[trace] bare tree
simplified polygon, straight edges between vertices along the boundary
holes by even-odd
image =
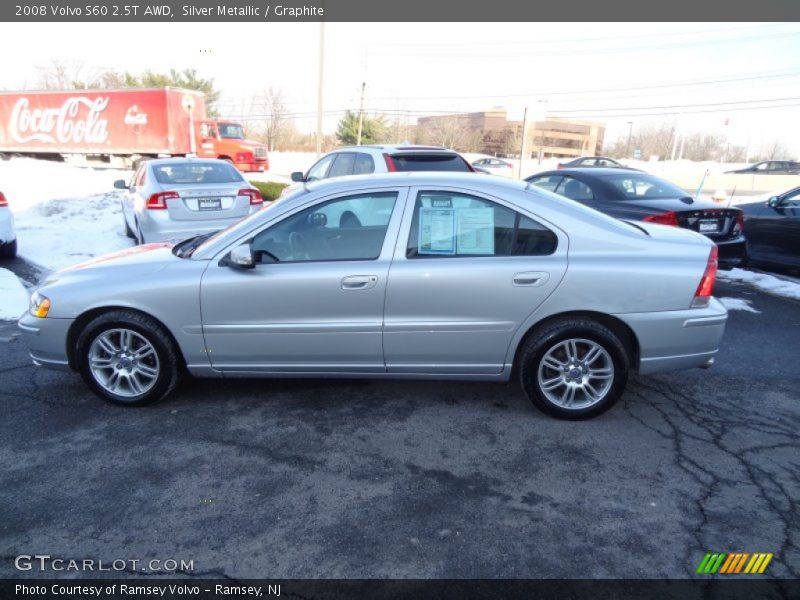
[[[777,139],[774,139],[770,141],[762,144],[759,160],[789,160],[792,158],[790,152],[783,142]]]
[[[458,116],[450,116],[448,117],[437,117],[424,124],[420,129],[421,142],[426,143],[440,145],[445,147],[467,152],[479,151],[483,145],[483,134],[480,130],[470,127],[464,119]]]
[[[252,103],[252,113],[257,116],[254,120],[257,124],[255,128],[258,134],[262,136],[267,144],[270,151],[274,151],[277,145],[287,137],[292,127],[292,120],[284,100],[284,96],[281,90],[270,87],[254,96]]]

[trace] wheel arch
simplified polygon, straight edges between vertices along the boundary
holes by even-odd
[[[73,322],[68,330],[66,343],[67,345],[67,354],[69,367],[74,371],[77,371],[79,367],[76,344],[81,333],[91,321],[100,316],[115,311],[124,311],[137,313],[155,321],[164,331],[169,338],[180,361],[182,369],[186,370],[186,360],[181,348],[170,328],[166,326],[164,322],[153,315],[145,311],[127,306],[121,305],[112,305],[92,308],[79,315]]]
[[[577,310],[553,314],[533,324],[529,328],[521,337],[514,351],[514,357],[512,365],[512,378],[518,369],[520,354],[528,339],[553,321],[565,318],[573,318],[577,317],[590,319],[606,327],[619,338],[627,353],[632,371],[639,369],[640,350],[639,341],[631,327],[619,318],[605,313],[585,310]]]

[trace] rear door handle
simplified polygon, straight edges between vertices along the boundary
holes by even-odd
[[[549,273],[545,272],[522,272],[514,275],[512,280],[514,286],[540,286],[547,282],[549,278]]]
[[[349,290],[360,290],[369,289],[375,286],[378,280],[378,277],[374,275],[353,275],[342,278],[341,283],[342,289]]]

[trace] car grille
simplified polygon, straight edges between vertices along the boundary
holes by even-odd
[[[257,158],[266,158],[267,156],[267,149],[264,147],[255,147],[254,152],[254,156]]]

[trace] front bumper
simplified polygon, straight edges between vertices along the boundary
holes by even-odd
[[[257,160],[255,162],[243,163],[235,163],[236,168],[242,172],[264,172],[269,170],[269,161],[265,160],[261,161]]]
[[[36,365],[66,371],[71,370],[67,353],[67,336],[74,319],[44,318],[38,318],[27,313],[18,320],[18,325],[29,348],[31,358]]]
[[[709,366],[718,351],[727,321],[727,309],[715,298],[711,298],[708,308],[646,313],[620,314],[616,315],[632,329],[639,343],[640,354],[638,371],[641,375],[688,368]]]

